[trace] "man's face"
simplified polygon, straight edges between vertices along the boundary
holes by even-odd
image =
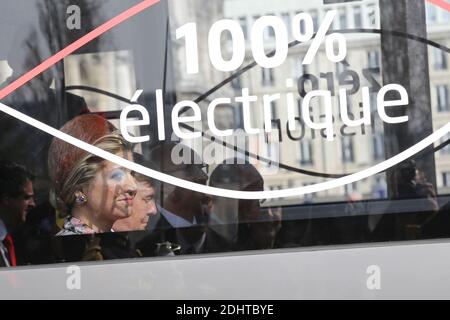
[[[155,191],[153,187],[147,182],[138,182],[138,191],[135,200],[133,204],[133,213],[131,218],[134,218],[136,222],[135,224],[136,228],[135,230],[145,230],[151,216],[156,216],[157,210],[155,200]]]
[[[14,197],[6,197],[3,202],[4,206],[5,207],[10,218],[11,227],[16,227],[22,224],[26,221],[27,214],[31,209],[35,207],[33,185],[31,181],[27,181],[23,186],[21,195]]]
[[[114,224],[113,228],[115,231],[119,231],[123,232],[130,231],[145,230],[149,221],[150,217],[157,214],[157,210],[155,200],[155,191],[153,187],[147,182],[137,181],[137,193],[134,199],[132,209],[132,214],[127,218],[117,220]]]

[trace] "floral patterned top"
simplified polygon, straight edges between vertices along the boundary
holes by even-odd
[[[87,225],[85,224],[80,220],[74,217],[70,216],[69,216],[64,220],[64,225],[62,230],[55,235],[58,236],[75,235],[86,234],[93,234],[95,233],[93,229]]]

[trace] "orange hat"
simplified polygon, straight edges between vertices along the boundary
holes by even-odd
[[[60,139],[54,138],[49,150],[48,161],[50,176],[54,184],[57,195],[63,184],[76,165],[83,157],[87,155],[87,152],[79,148]],[[91,114],[84,114],[74,118],[65,124],[60,130],[69,135],[80,140],[93,145],[98,140],[104,136],[112,133],[117,130],[113,125],[104,118],[100,116]]]

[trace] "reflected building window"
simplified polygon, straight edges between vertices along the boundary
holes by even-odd
[[[368,67],[371,68],[378,69],[379,72],[380,66],[380,52],[377,50],[374,51],[372,51],[368,52]]]
[[[277,109],[277,105],[276,101],[271,101],[271,106],[270,104],[271,110],[272,120],[275,119],[279,118],[278,117]]]
[[[343,62],[339,62],[337,63],[336,64],[336,73],[337,77],[343,72],[346,70],[346,67],[344,63]]]
[[[436,85],[437,103],[438,111],[441,112],[446,112],[450,111],[449,94],[449,90],[448,85],[438,85],[437,87]]]
[[[312,165],[313,163],[313,155],[312,144],[311,140],[303,139],[301,140],[300,141],[300,163],[303,165]]]
[[[241,90],[242,88],[241,80],[241,76],[234,78],[231,83],[232,88],[235,90]]]
[[[275,85],[274,84],[274,74],[273,69],[269,68],[262,68],[262,85],[266,87]]]
[[[339,14],[339,19],[340,29],[346,29],[348,25],[347,24],[347,15],[346,8],[341,8],[338,10]]]
[[[273,27],[266,27],[264,31],[264,38],[267,40],[274,40],[276,35],[275,36],[275,31]],[[274,16],[274,14],[267,14],[267,16]]]
[[[279,151],[278,146],[279,148],[279,144],[274,142],[269,142],[265,144],[264,145],[264,156],[272,161],[277,162],[281,162]],[[269,168],[273,167],[275,165],[272,163],[265,163],[266,167]]]
[[[65,81],[66,87],[82,85],[90,87],[97,88],[123,96],[125,96],[132,92],[136,91],[136,76],[135,65],[132,52],[127,50],[116,51],[95,53],[83,53],[70,55],[64,59]],[[78,90],[70,91],[84,98],[92,112],[108,112],[120,110],[122,106],[122,102],[108,97],[94,92]]]
[[[297,81],[303,74],[303,69],[304,71],[302,64],[296,59],[291,60],[293,61],[292,65],[293,65],[292,71],[293,79]]]
[[[314,32],[317,32],[319,27],[319,18],[318,11],[316,10],[312,10],[308,13],[311,15],[313,22],[314,28]]]
[[[353,105],[352,96],[347,94],[346,102],[347,110],[348,115],[351,120],[354,120],[355,118],[355,116],[353,110]],[[339,113],[340,117],[342,117],[341,108],[339,108]]]
[[[375,160],[379,160],[384,159],[384,146],[383,135],[380,133],[375,133],[373,136],[372,141],[373,139],[373,156]]]
[[[302,70],[303,74],[308,74],[309,72],[309,66],[307,65],[302,65]]]
[[[284,23],[288,33],[288,38],[290,38],[291,30],[291,18],[289,13],[283,13],[282,15],[282,19]]]
[[[437,70],[446,70],[448,66],[447,59],[447,53],[439,49],[435,48],[433,48],[434,65],[434,69]]]
[[[361,7],[359,6],[357,6],[353,8],[354,26],[356,28],[361,28],[363,27],[362,20],[362,14]]]
[[[442,183],[444,187],[450,187],[450,172],[442,172]]]
[[[370,92],[370,104],[371,112],[376,112],[377,110],[377,94],[379,93],[375,92]]]
[[[350,163],[354,162],[354,147],[353,138],[349,136],[343,136],[341,141],[342,143],[342,161],[345,163]]]

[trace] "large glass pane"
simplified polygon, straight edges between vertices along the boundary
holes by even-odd
[[[439,134],[450,121],[449,12],[424,0],[301,1],[287,0],[194,0],[184,1],[168,0],[147,9],[91,41],[2,98],[0,103],[123,159],[108,162],[97,148],[84,151],[4,113],[0,113],[0,218],[7,234],[13,234],[17,245],[17,264],[36,264],[57,262],[225,252],[449,237],[450,152],[447,133]],[[0,4],[0,39],[7,44],[0,48],[0,88],[7,89],[24,74],[81,37],[140,1],[86,0],[69,1],[23,0]],[[69,27],[67,9],[72,4],[82,11],[80,27]],[[12,264],[5,244],[1,249],[7,265]],[[11,207],[5,199],[14,199],[19,206]],[[10,216],[21,218],[11,224]]]

